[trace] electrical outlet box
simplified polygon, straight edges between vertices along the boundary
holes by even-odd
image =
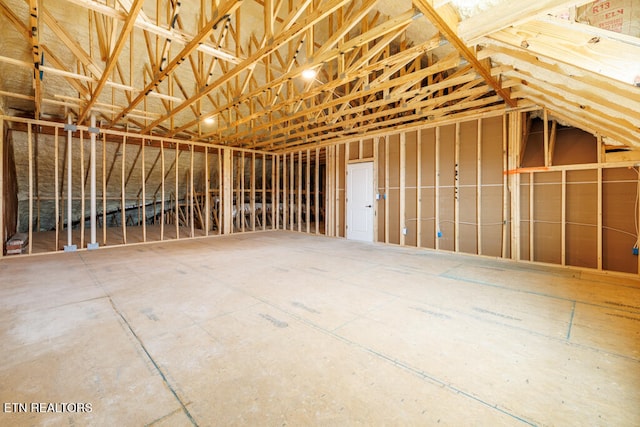
[[[380,194],[378,193],[376,193],[375,198],[375,200],[380,200]]]
[[[633,255],[634,255],[638,256],[639,254],[639,249],[638,247],[634,247],[633,249],[632,247],[632,251]]]
[[[442,232],[440,231],[437,232],[437,237],[440,238],[442,237]]]
[[[409,234],[408,233],[408,231],[406,227],[405,226],[402,230],[402,234],[405,235]]]

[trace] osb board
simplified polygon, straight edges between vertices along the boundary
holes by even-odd
[[[531,260],[530,245],[530,188],[529,184],[530,180],[530,173],[520,174],[520,249],[520,259],[525,260]]]
[[[493,256],[498,257],[502,255],[502,231],[503,225],[502,214],[503,195],[502,186],[482,186],[481,218],[482,236],[482,255]],[[508,224],[504,226],[508,228]]]
[[[435,182],[435,128],[430,128],[421,130],[421,158],[420,162],[421,166],[421,186],[423,187],[434,186]]]
[[[531,127],[528,134],[525,138],[525,148],[521,164],[522,167],[535,167],[544,166],[545,163],[544,158],[544,125],[542,120],[537,119],[533,119],[531,123]]]
[[[475,185],[477,180],[477,121],[471,121],[460,123],[460,135],[459,166],[459,184],[463,186],[468,185]]]
[[[581,170],[579,171],[567,171],[566,176],[567,180],[566,187],[566,264],[580,267],[597,268],[597,170]]]
[[[459,250],[464,253],[477,254],[477,235],[476,186],[468,186],[459,188],[459,226],[458,230],[459,236]]]
[[[595,137],[587,132],[576,128],[571,128],[558,126],[556,134],[556,141],[552,159],[553,165],[587,164],[597,162],[597,141]]]
[[[635,205],[637,190],[638,174],[632,169],[624,168],[603,169],[603,269],[615,271],[638,273],[638,258],[632,254],[632,248],[635,243],[635,218],[638,214]]]
[[[435,248],[435,192],[434,188],[423,188],[421,190],[421,198],[422,202],[421,213],[421,247],[431,248]]]
[[[481,165],[482,175],[482,184],[497,184],[502,185],[503,181],[503,151],[502,116],[488,118],[482,119],[481,148],[482,161]],[[498,205],[491,206],[493,209],[500,210],[501,201]]]
[[[534,209],[534,234],[533,238],[534,244],[534,252],[533,261],[561,264],[561,198],[562,194],[561,181],[561,172],[545,172],[534,174],[534,195],[533,199]]]

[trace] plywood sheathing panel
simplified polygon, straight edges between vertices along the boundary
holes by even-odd
[[[460,146],[458,190],[459,212],[458,225],[459,251],[474,254],[478,254],[477,239],[477,181],[477,130],[478,123],[474,120],[460,123]]]
[[[531,220],[531,187],[530,182],[532,182],[533,174],[523,173],[525,174],[520,174],[519,201],[521,215],[520,216],[520,226],[519,230],[520,234],[520,259],[525,260],[533,261],[531,252],[530,251],[532,237],[530,232],[532,228],[530,224]]]
[[[405,165],[405,207],[404,211],[405,215],[404,222],[407,232],[405,239],[405,244],[411,246],[417,246],[417,231],[418,227],[417,204],[417,164],[416,160],[417,156],[417,131],[406,132],[405,142],[406,152],[405,156],[406,160]]]
[[[547,172],[535,174],[533,202],[533,208],[534,234],[533,238],[534,246],[534,252],[533,257],[534,261],[561,264],[561,190],[561,172]]]
[[[559,126],[557,129],[555,147],[553,154],[552,165],[559,165],[582,164],[596,163],[598,158],[597,153],[597,144],[596,139],[593,135],[581,130],[577,128]]]
[[[542,121],[533,119],[529,131],[525,138],[526,144],[521,162],[521,167],[540,167],[545,165],[544,142],[544,127]]]
[[[638,215],[636,209],[635,202],[638,189],[638,175],[636,170],[628,168],[603,169],[603,269],[633,273],[638,273],[638,258],[632,254],[632,248],[636,242],[636,231],[634,227],[635,222],[634,218]]]
[[[339,156],[338,159],[338,179],[336,187],[339,202],[338,202],[336,218],[337,222],[337,230],[336,235],[339,237],[345,237],[346,235],[345,231],[346,205],[345,195],[346,181],[346,165],[347,163],[345,155],[346,155],[345,145],[343,144],[337,147]]]
[[[373,158],[374,154],[373,145],[374,142],[372,138],[368,138],[370,139],[363,139],[361,147],[362,149],[360,154],[362,159],[366,159]]]
[[[435,218],[435,151],[435,128],[421,129],[421,156],[420,160],[421,176],[420,198],[422,203],[421,210],[421,247],[435,248],[436,231]]]
[[[440,128],[440,150],[439,154],[440,174],[439,215],[439,222],[438,226],[442,235],[439,239],[439,248],[452,251],[455,249],[454,204],[455,190],[454,186],[455,180],[455,125],[448,125]]]
[[[482,254],[490,256],[501,256],[502,246],[502,229],[507,226],[503,223],[502,213],[503,195],[503,172],[502,157],[503,153],[502,146],[503,141],[502,124],[502,116],[482,119],[481,172],[482,180],[481,221],[482,233]]]
[[[388,137],[389,149],[389,192],[387,196],[387,202],[389,206],[388,228],[389,236],[389,243],[400,244],[400,208],[399,204],[400,198],[400,139],[399,134],[393,134]]]
[[[385,242],[386,225],[388,220],[386,213],[386,208],[388,205],[386,186],[387,178],[386,173],[388,158],[386,154],[387,150],[385,148],[387,145],[386,137],[378,138],[378,157],[377,161],[378,169],[373,173],[377,173],[377,193],[380,197],[377,201],[377,218],[376,218],[378,226],[377,228],[378,232],[377,239],[378,242]]]
[[[349,149],[349,156],[348,160],[356,160],[360,158],[360,152],[359,147],[360,143],[357,139],[348,143],[350,148]]]
[[[597,268],[597,170],[566,171],[566,264],[580,267]]]

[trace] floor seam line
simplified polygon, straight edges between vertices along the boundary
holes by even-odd
[[[523,293],[548,298],[575,303],[575,302],[595,307],[607,309],[612,309],[621,311],[632,314],[638,314],[637,311],[626,310],[617,306],[613,306],[594,303],[583,301],[575,300],[567,297],[557,296],[540,292],[530,291],[532,290],[516,289],[498,284],[477,280],[474,280],[463,277],[459,277],[454,275],[440,275],[439,277],[453,280],[457,280],[469,283],[496,288],[519,293]]]
[[[450,391],[459,394],[476,401],[481,404],[502,413],[530,426],[538,426],[536,424],[497,406],[493,405],[470,393],[458,388],[423,371],[399,360],[390,357],[384,354],[358,343],[338,334],[313,323],[266,300],[256,297],[268,305],[323,333],[371,354],[421,378],[425,379],[446,388]]]
[[[138,335],[137,335],[128,321],[121,311],[117,308],[112,298],[112,297],[102,284],[95,276],[83,256],[80,253],[79,256],[83,263],[86,269],[88,274],[94,282],[94,284],[102,289],[108,299],[111,306],[114,311],[122,320],[128,329],[140,346],[157,371],[165,385],[173,395],[180,405],[182,410],[189,419],[193,426],[198,427],[197,423],[185,405],[169,382],[164,373],[151,355]]]
[[[153,365],[163,381],[180,405],[183,411],[193,425],[197,427],[198,425],[182,400],[178,395],[155,360],[151,355],[140,338],[135,332],[126,318],[118,309],[111,298],[109,296],[109,300],[113,309],[120,317],[141,348]]]

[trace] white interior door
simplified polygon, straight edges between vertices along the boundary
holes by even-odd
[[[347,239],[373,242],[373,226],[374,212],[373,203],[374,199],[373,176],[373,162],[349,164],[347,168]]]

